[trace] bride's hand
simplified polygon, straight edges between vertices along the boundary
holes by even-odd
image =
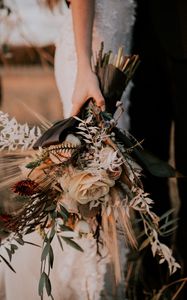
[[[93,73],[91,69],[86,69],[86,71],[84,70],[78,71],[73,94],[72,101],[72,108],[71,115],[77,115],[83,105],[89,98],[93,98],[93,99],[96,103],[97,106],[101,108],[102,111],[106,110],[105,109],[105,101],[102,95],[99,87],[99,83],[97,77],[94,72]]]

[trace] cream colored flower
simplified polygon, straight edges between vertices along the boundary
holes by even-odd
[[[59,180],[59,182],[66,194],[67,192],[71,198],[77,201],[82,204],[86,204],[91,201],[93,200],[97,200],[104,196],[108,194],[110,189],[115,183],[115,181],[110,179],[107,174],[106,171],[102,170],[98,171],[96,174],[92,174],[91,172],[87,170],[82,170],[84,171],[77,171],[71,176],[67,174],[63,175]]]
[[[90,225],[85,221],[83,220],[79,220],[81,221],[78,221],[75,227],[75,231],[77,231],[81,234],[89,234],[91,231]]]
[[[122,162],[121,158],[118,157],[117,151],[115,151],[112,147],[108,146],[107,146],[103,148],[102,148],[99,154],[99,157],[101,165],[105,170],[108,170],[109,177],[114,180],[117,180],[120,176],[122,172],[122,170],[121,166]]]
[[[62,194],[59,200],[58,199],[58,204],[62,204],[68,211],[68,212],[73,213],[78,213],[78,211],[77,202],[69,197],[68,196],[67,194]]]

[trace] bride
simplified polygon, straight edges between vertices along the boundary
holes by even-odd
[[[96,103],[103,111],[105,107],[105,102],[100,90],[98,81],[96,76],[93,72],[91,59],[99,49],[101,41],[104,41],[105,51],[112,50],[115,54],[120,46],[124,46],[125,52],[128,53],[131,31],[134,19],[134,5],[133,0],[73,0],[66,5],[65,1],[61,2],[57,0],[45,0],[51,7],[54,4],[61,6],[62,16],[62,28],[59,29],[59,38],[56,42],[55,65],[55,72],[56,80],[63,106],[64,117],[77,114],[81,107],[87,99],[92,97]],[[113,299],[111,283],[108,283],[109,288],[104,287],[106,276],[107,264],[110,260],[107,253],[103,253],[104,258],[96,256],[96,245],[94,240],[81,240],[79,242],[84,250],[84,254],[65,245],[63,253],[55,239],[53,246],[55,254],[55,262],[51,278],[54,300],[96,300],[102,299],[101,292],[104,288],[109,299]],[[37,289],[39,276],[41,249],[33,246],[26,245],[18,250],[13,258],[12,264],[18,274],[15,274],[5,267],[2,271],[2,264],[0,264],[0,300],[35,300],[39,299]],[[35,232],[24,239],[40,244],[40,238]],[[45,295],[44,299],[49,298]]]

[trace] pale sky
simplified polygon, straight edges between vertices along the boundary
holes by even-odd
[[[0,44],[4,43],[17,44],[30,44],[45,45],[55,41],[58,36],[59,31],[62,26],[62,21],[61,14],[59,9],[54,12],[52,12],[40,5],[38,5],[37,0],[6,0],[4,1],[11,9],[12,7],[13,12],[10,16],[6,16],[5,11],[0,13]]]

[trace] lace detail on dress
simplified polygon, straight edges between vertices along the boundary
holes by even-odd
[[[104,41],[105,45],[105,50],[111,50],[115,53],[120,46],[124,46],[125,52],[129,53],[131,31],[135,17],[135,5],[133,0],[96,0],[94,29],[93,32],[93,54],[99,50],[101,41]],[[63,105],[64,113],[64,117],[69,117],[71,110],[71,101],[75,79],[76,73],[76,54],[74,42],[73,26],[72,23],[71,9],[68,9],[63,1],[62,14],[62,29],[59,38],[56,42],[55,65],[55,73],[57,84]],[[126,120],[125,123],[120,121],[120,127],[127,127]]]
[[[100,294],[103,288],[104,284],[104,275],[106,271],[106,266],[109,261],[106,248],[104,246],[101,250],[101,256],[97,255],[96,242],[94,239],[87,239],[83,238],[76,241],[82,248],[85,251],[82,253],[74,249],[69,246],[64,245],[64,251],[62,252],[56,239],[53,247],[56,251],[55,252],[55,264],[52,272],[52,282],[55,291],[54,296],[55,300],[100,300]]]
[[[84,299],[100,300],[100,293],[104,285],[104,275],[107,264],[107,260],[103,259],[99,261],[95,251],[95,246],[94,241],[81,241],[84,251],[84,259],[81,253],[75,252],[72,249],[62,254],[64,258],[60,257],[58,274],[59,284],[66,293],[66,299],[86,300]],[[115,54],[120,46],[124,46],[125,52],[129,53],[131,30],[134,20],[134,14],[135,6],[133,0],[96,0],[95,17],[93,35],[93,54],[100,49],[100,43],[104,40],[105,51],[112,50]],[[61,35],[56,44],[55,63],[55,73],[57,84],[63,105],[64,117],[69,117],[71,110],[71,100],[75,81],[77,65],[76,64],[76,55],[73,30],[71,10],[66,7],[68,6],[63,6],[62,25]],[[122,265],[125,265],[125,257],[126,249],[120,241],[122,256]],[[127,113],[120,121],[120,127],[127,128]],[[85,279],[80,284],[80,278]],[[122,100],[126,100],[125,93]],[[125,102],[125,107],[128,105]]]
[[[100,41],[104,41],[106,51],[111,50],[115,53],[121,45],[124,47],[127,54],[129,51],[131,31],[135,19],[134,15],[135,5],[133,0],[96,0],[95,11],[96,11],[95,16],[94,32],[93,43],[93,47],[95,47],[95,40],[100,47]]]

